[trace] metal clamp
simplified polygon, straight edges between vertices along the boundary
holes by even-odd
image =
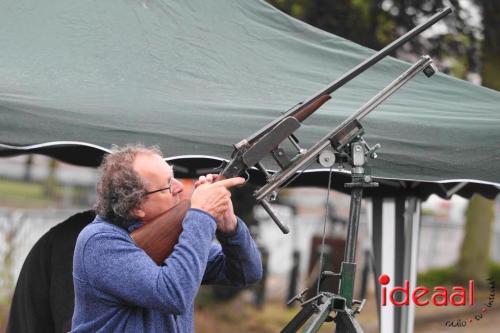
[[[354,299],[352,303],[354,307],[354,305],[358,305],[357,307],[353,308],[352,315],[353,316],[354,316],[360,313],[363,309],[366,303],[366,299],[361,300],[363,301],[355,300]]]

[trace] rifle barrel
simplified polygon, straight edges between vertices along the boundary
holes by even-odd
[[[252,143],[271,129],[280,121],[286,117],[294,115],[313,103],[320,97],[324,95],[329,95],[375,64],[414,37],[430,27],[447,15],[451,13],[452,9],[449,7],[446,8],[435,14],[425,22],[417,26],[382,49],[352,69],[336,80],[332,82],[324,89],[318,92],[308,99],[298,104],[277,119],[273,121],[246,139],[247,143]]]

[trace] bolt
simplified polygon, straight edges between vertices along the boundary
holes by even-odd
[[[277,197],[277,193],[276,191],[272,191],[269,198],[269,201],[275,201]]]

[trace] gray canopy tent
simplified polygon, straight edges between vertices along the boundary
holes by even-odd
[[[0,3],[0,156],[40,153],[77,165],[96,166],[112,144],[122,145],[131,142],[158,145],[176,167],[178,176],[191,177],[219,165],[221,159],[229,159],[233,144],[243,139],[370,56],[375,52],[286,16],[263,1],[232,0],[210,1],[195,0],[185,1],[51,1],[17,0]],[[363,120],[367,142],[382,144],[378,159],[370,161],[371,173],[382,185],[378,190],[367,191],[367,196],[423,199],[432,193],[447,197],[455,193],[467,197],[478,192],[490,198],[496,197],[500,186],[500,93],[438,73],[430,79],[420,74]],[[393,58],[386,58],[333,94],[332,99],[305,122],[297,134],[304,149],[310,146],[359,107],[407,68],[409,64]],[[327,172],[317,164],[296,180],[294,185],[326,186]],[[350,175],[337,171],[333,187],[342,190]],[[262,175],[254,173],[251,180],[262,183]]]

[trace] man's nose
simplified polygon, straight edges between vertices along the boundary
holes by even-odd
[[[174,178],[173,181],[173,195],[175,195],[183,191],[184,189],[184,184],[180,181]]]

